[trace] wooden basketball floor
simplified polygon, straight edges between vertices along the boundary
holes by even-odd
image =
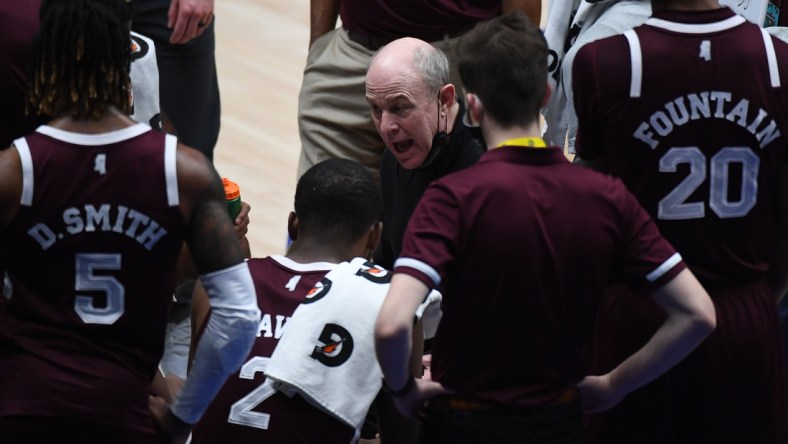
[[[222,127],[215,153],[215,164],[220,174],[238,183],[243,200],[251,204],[249,237],[254,257],[285,253],[287,240],[286,223],[288,214],[292,209],[300,144],[297,128],[297,102],[307,51],[309,32],[309,0],[233,0],[215,2],[217,50],[216,56],[222,103]],[[543,0],[542,24],[546,18],[548,0]]]

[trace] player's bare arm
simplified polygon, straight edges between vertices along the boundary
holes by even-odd
[[[176,164],[181,211],[187,223],[186,238],[195,265],[199,271],[214,311],[194,352],[194,364],[179,396],[169,408],[162,408],[166,404],[159,398],[150,397],[149,410],[158,425],[176,442],[187,435],[191,425],[197,422],[227,377],[239,367],[251,347],[261,314],[256,304],[254,289],[241,246],[226,208],[225,194],[219,177],[205,156],[189,147],[178,145]]]
[[[245,256],[232,222],[227,211],[225,196],[220,178],[206,157],[197,151],[183,145],[179,145],[177,155],[178,182],[181,199],[181,210],[188,223],[186,241],[189,247],[195,266],[201,274],[225,268],[242,262]]]
[[[440,383],[420,379],[413,381],[411,354],[412,353],[413,321],[417,308],[424,300],[430,290],[426,285],[412,276],[399,273],[392,277],[391,286],[377,319],[375,329],[376,354],[381,366],[387,386],[394,393],[393,397],[398,409],[406,416],[418,421],[422,408],[427,400],[437,395],[449,393]]]
[[[16,213],[19,207],[22,188],[22,175],[21,162],[17,150],[12,147],[6,150],[0,151],[0,226],[6,226]]]
[[[186,243],[184,243],[178,261],[175,278],[176,287],[197,278],[198,271],[192,260],[190,251]],[[241,244],[242,249],[244,253],[244,257],[251,258],[251,250],[249,242],[246,235],[250,221],[249,214],[251,208],[249,204],[245,202],[241,202],[241,209],[234,222],[234,228]]]
[[[664,286],[655,291],[652,297],[659,306],[664,309],[668,317],[646,345],[628,358],[609,373],[601,376],[588,376],[579,384],[584,412],[589,413],[607,410],[617,404],[630,392],[652,381],[682,360],[713,331],[716,325],[715,308],[709,296],[691,272],[686,268]]]
[[[6,226],[16,213],[19,207],[22,187],[22,178],[21,163],[17,150],[12,147],[0,152],[0,227]],[[0,264],[0,280],[4,272]],[[0,248],[4,248],[1,244]]]
[[[334,29],[335,29],[339,11],[340,0],[310,0],[310,34],[309,47],[316,40],[323,35]]]
[[[381,436],[385,437],[386,442],[404,443],[409,442],[417,442],[419,430],[418,424],[411,420],[406,419],[398,409],[394,400],[386,391],[381,391],[375,401],[375,405],[377,410],[378,424]],[[424,348],[424,336],[423,319],[419,319],[414,326],[411,344],[410,368],[411,374],[420,379],[423,373],[422,360]]]
[[[426,285],[411,276],[400,274],[395,274],[392,279],[390,288],[377,319],[375,328],[376,352],[388,386],[395,391],[405,386],[411,377],[410,364],[411,345],[413,330],[413,319],[418,306],[427,294],[429,290]]]

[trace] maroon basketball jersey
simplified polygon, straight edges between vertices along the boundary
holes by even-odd
[[[194,428],[191,442],[195,444],[220,442],[224,444],[258,442],[283,443],[349,443],[354,435],[353,429],[310,405],[298,395],[290,398],[279,392],[275,392],[271,384],[265,377],[265,369],[293,313],[308,292],[335,265],[328,263],[299,264],[281,255],[262,259],[252,259],[248,261],[255,285],[258,303],[262,316],[259,334],[245,363],[237,373],[230,376],[198,424]]]
[[[579,156],[588,160],[605,155],[611,166],[611,173],[622,178],[659,226],[660,231],[674,245],[703,284],[712,287],[752,281],[764,277],[775,255],[777,180],[785,158],[786,137],[788,130],[788,98],[784,92],[788,82],[788,44],[769,36],[766,32],[726,9],[689,13],[662,11],[634,30],[584,46],[574,61],[574,94],[579,126],[576,148]]]
[[[162,351],[165,325],[172,295],[174,269],[183,240],[184,222],[179,208],[175,160],[176,140],[140,124],[116,131],[88,136],[41,126],[36,133],[14,142],[22,163],[23,185],[20,210],[1,235],[0,268],[6,268],[12,285],[12,298],[0,311],[0,416],[17,415],[75,417],[96,422],[147,431],[154,430],[147,409],[148,388]]]

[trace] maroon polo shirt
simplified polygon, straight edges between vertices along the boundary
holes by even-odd
[[[387,1],[383,0],[343,0],[340,4],[340,16],[344,27],[355,33],[385,41],[407,36],[429,41],[441,40],[446,34],[455,35],[470,29],[478,22],[498,16],[501,11],[501,0],[438,0],[434,1],[410,0]]]
[[[501,147],[485,153],[478,164],[435,181],[426,192],[407,226],[402,254],[395,264],[395,272],[410,274],[429,286],[443,289],[443,318],[433,345],[433,378],[461,394],[509,404],[528,406],[552,401],[582,378],[581,351],[589,337],[596,309],[606,285],[621,280],[645,294],[671,280],[685,266],[673,248],[660,236],[654,224],[619,180],[570,164],[558,148]]]

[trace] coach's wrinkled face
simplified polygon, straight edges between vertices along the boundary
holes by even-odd
[[[419,167],[424,161],[431,149],[433,138],[439,129],[439,103],[437,91],[429,92],[423,81],[414,74],[412,69],[395,73],[389,69],[373,66],[367,74],[366,91],[366,98],[370,106],[371,116],[378,131],[385,144],[403,168],[412,169]]]

